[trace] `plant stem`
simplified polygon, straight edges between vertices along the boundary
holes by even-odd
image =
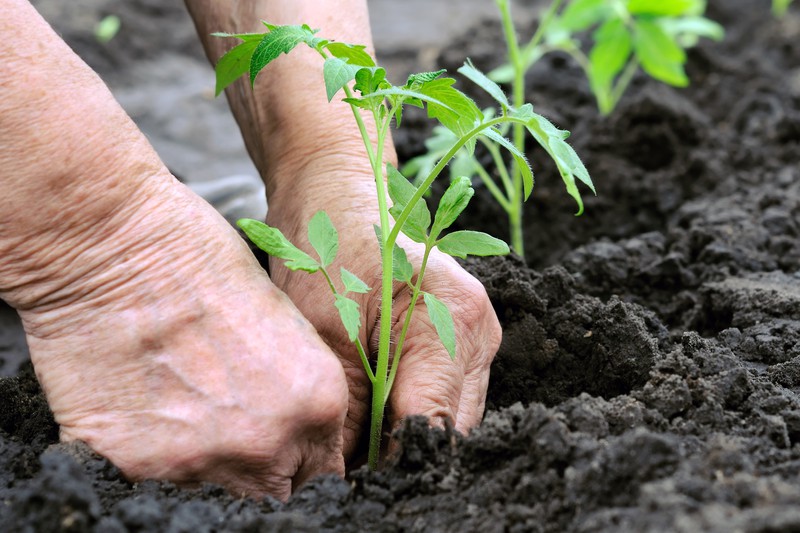
[[[526,122],[522,119],[508,116],[502,116],[480,124],[459,138],[434,167],[408,202],[406,206],[398,217],[390,235],[391,242],[394,243],[403,225],[410,215],[415,205],[423,196],[450,161],[457,153],[470,139],[474,138],[484,130],[502,124],[518,124],[525,126]]]
[[[395,377],[399,364],[406,335],[410,325],[411,318],[421,291],[422,282],[430,253],[434,245],[434,236],[427,242],[420,270],[417,276],[416,284],[414,285],[410,304],[407,310],[402,330],[396,344],[395,350],[387,385],[385,392],[385,401],[387,401],[393,385]]]
[[[393,293],[393,256],[394,240],[390,236],[388,208],[386,186],[383,177],[383,148],[392,114],[387,112],[382,124],[378,113],[374,112],[375,121],[378,126],[377,144],[373,169],[378,197],[382,245],[382,279],[378,353],[373,390],[368,461],[370,469],[376,470],[378,466],[383,421],[386,399],[386,390],[389,361],[392,321]]]
[[[632,56],[622,73],[619,77],[616,84],[613,89],[610,96],[609,107],[608,109],[601,109],[601,113],[606,116],[612,112],[627,89],[639,67],[639,63],[636,57]]]
[[[363,365],[370,381],[374,384],[375,380],[375,377],[368,359],[362,344],[359,338],[356,338],[354,342],[359,353]],[[337,290],[326,268],[321,267],[320,270],[323,274],[334,296],[340,294]]]
[[[502,24],[507,45],[510,63],[514,72],[512,87],[512,98],[514,107],[521,107],[524,103],[524,94],[525,86],[524,79],[527,66],[520,52],[519,45],[508,2],[503,0],[498,2],[501,12]],[[509,202],[511,208],[508,212],[511,235],[511,246],[524,260],[524,243],[522,237],[522,220],[523,198],[522,175],[518,164],[514,162],[512,168],[512,176],[513,190],[509,192]],[[513,124],[513,143],[520,153],[525,153],[525,143],[524,126],[520,124]],[[531,42],[539,41],[543,33],[544,20]],[[561,2],[556,0],[553,5]]]

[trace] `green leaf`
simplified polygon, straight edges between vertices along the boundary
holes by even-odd
[[[431,231],[431,236],[436,237],[445,229],[449,227],[466,207],[474,194],[474,190],[469,179],[465,177],[460,177],[453,180],[441,199],[434,220],[433,227]]]
[[[623,21],[619,19],[611,19],[602,25],[594,34],[595,44],[589,53],[590,69],[590,80],[593,90],[609,93],[615,79],[625,66],[628,61],[633,49],[633,40]]]
[[[240,219],[237,224],[254,244],[267,253],[272,256],[286,261],[285,266],[291,270],[302,270],[312,273],[319,270],[320,264],[307,254],[289,242],[283,234],[276,228],[271,227],[260,221],[252,219]]]
[[[469,58],[462,67],[457,71],[482,88],[499,103],[505,108],[511,107],[507,97],[501,88],[473,65]]]
[[[407,283],[411,283],[413,275],[413,267],[407,258],[407,255],[404,249],[399,246],[396,243],[393,249],[393,270],[392,275],[395,280]]]
[[[418,189],[412,184],[391,164],[387,164],[387,175],[389,195],[394,204],[388,212],[397,220]],[[427,232],[431,222],[430,212],[424,199],[420,199],[412,210],[401,230],[405,234],[417,243],[424,243],[427,239]]]
[[[723,27],[719,24],[705,17],[698,16],[696,17],[687,17],[664,19],[658,20],[661,27],[671,36],[679,42],[682,47],[687,48],[695,46],[700,38],[708,38],[716,41],[720,41],[724,38],[725,32]]]
[[[252,56],[259,43],[259,40],[253,39],[248,39],[227,52],[217,63],[215,68],[216,78],[215,96],[217,96],[229,85],[249,70]],[[259,38],[263,38],[263,34],[258,34]]]
[[[654,78],[677,87],[685,87],[690,83],[684,71],[683,66],[686,60],[685,52],[663,28],[653,20],[635,20],[634,45],[634,50],[645,71]]]
[[[342,281],[345,288],[345,292],[367,293],[371,290],[369,286],[354,274],[342,267],[340,271]]]
[[[444,236],[438,241],[436,246],[442,252],[455,257],[465,258],[469,255],[484,256],[505,255],[509,253],[509,246],[503,241],[495,238],[485,233],[467,230],[454,232]]]
[[[436,79],[446,72],[446,69],[442,69],[438,71],[418,73],[409,75],[405,87],[409,89],[414,90],[420,86]]]
[[[565,30],[570,33],[583,31],[603,21],[613,9],[609,4],[607,0],[573,0],[566,8],[556,23],[559,28]]]
[[[576,201],[578,208],[576,216],[582,214],[584,206],[581,196],[575,182],[576,175],[594,191],[594,187],[587,171],[574,150],[565,140],[568,136],[568,132],[557,128],[543,116],[533,113],[532,109],[525,110],[525,116],[528,117],[527,128],[536,141],[544,148],[556,164],[564,182],[568,193]]]
[[[392,87],[386,80],[386,70],[380,67],[374,68],[362,68],[357,72],[355,78],[356,82],[354,89],[363,95],[367,96],[378,90]]]
[[[345,61],[351,65],[366,67],[372,67],[376,66],[375,62],[371,56],[365,50],[365,45],[352,45],[336,42],[327,43],[325,48],[335,57]]]
[[[694,11],[698,4],[698,0],[628,0],[627,5],[628,12],[634,15],[669,16],[673,16],[685,14]]]
[[[323,74],[328,100],[330,102],[338,91],[350,82],[354,80],[357,73],[361,67],[355,66],[348,63],[341,59],[335,57],[325,60],[323,67]]]
[[[477,123],[482,120],[483,114],[473,100],[453,87],[455,80],[451,78],[437,78],[421,86],[417,91],[436,102],[428,102],[428,117],[438,120],[441,124],[460,136],[473,129]]]
[[[455,361],[456,353],[456,343],[454,323],[450,312],[447,306],[430,293],[424,292],[424,299],[431,322],[434,326],[441,341],[448,353],[451,359]]]
[[[339,294],[335,294],[335,305],[339,312],[340,318],[347,332],[350,341],[355,342],[358,337],[361,324],[361,317],[358,303],[351,299]]]
[[[523,178],[523,184],[524,200],[527,200],[532,192],[534,183],[534,178],[532,170],[526,157],[516,146],[494,129],[486,129],[482,134],[501,146],[507,149],[515,160]]]
[[[289,53],[297,46],[304,43],[313,48],[318,40],[313,36],[317,32],[306,25],[296,25],[276,26],[265,23],[270,30],[259,43],[252,55],[250,67],[250,75],[251,85],[254,85],[256,77],[264,67],[283,53]]]
[[[327,267],[334,261],[337,254],[339,245],[338,234],[329,217],[324,211],[318,211],[311,219],[308,226],[308,237],[310,243],[319,256],[323,267]]]

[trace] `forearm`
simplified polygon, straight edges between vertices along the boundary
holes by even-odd
[[[44,298],[58,287],[42,285],[42,280],[82,274],[79,258],[93,242],[119,227],[135,202],[143,197],[139,192],[151,177],[163,172],[163,166],[151,151],[138,149],[143,143],[141,136],[98,78],[62,41],[26,0],[3,0],[0,22],[0,95],[0,168],[3,174],[0,187],[0,296],[19,307],[24,307]]]
[[[317,52],[301,45],[288,56],[283,56],[267,67],[252,90],[244,77],[227,89],[228,99],[243,132],[249,151],[265,179],[269,198],[288,196],[308,185],[299,181],[298,174],[317,175],[312,166],[324,158],[324,165],[331,166],[338,160],[356,175],[369,176],[371,171],[351,108],[337,97],[329,103],[326,97],[322,75],[323,61]],[[305,24],[321,29],[319,36],[353,44],[364,44],[373,53],[366,0],[316,1],[300,1],[262,0],[250,2],[203,0],[186,0],[211,61],[215,63],[233,44],[231,40],[211,37],[210,32],[221,31],[236,33],[266,31],[260,20],[276,24]],[[385,153],[388,160],[396,159],[389,139]],[[369,130],[374,137],[375,128],[371,117],[364,115]]]

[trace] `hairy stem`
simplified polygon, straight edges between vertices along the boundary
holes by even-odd
[[[406,335],[411,323],[411,318],[420,294],[422,282],[430,253],[433,247],[434,238],[431,238],[426,244],[426,246],[421,266],[414,286],[410,303],[406,313],[405,320],[399,337],[396,346],[387,385],[385,392],[385,401],[387,401],[392,388],[399,364]]]
[[[388,111],[382,123],[378,111],[374,112],[375,122],[379,125],[376,151],[373,166],[379,205],[382,247],[382,272],[381,303],[378,355],[373,388],[370,435],[368,457],[369,467],[374,471],[378,466],[383,421],[386,399],[386,390],[390,350],[393,300],[393,253],[394,241],[390,236],[388,207],[386,186],[383,176],[383,147],[392,115]]]

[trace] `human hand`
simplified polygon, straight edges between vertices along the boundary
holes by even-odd
[[[339,361],[284,294],[274,287],[237,234],[212,208],[173,178],[97,76],[59,38],[26,1],[9,3],[0,21],[5,37],[0,43],[3,97],[0,101],[0,199],[0,296],[19,311],[27,336],[33,365],[65,441],[82,439],[133,479],[156,478],[183,483],[220,482],[236,493],[256,496],[267,493],[285,499],[298,484],[321,472],[343,473],[342,428],[347,406],[347,385]]]

